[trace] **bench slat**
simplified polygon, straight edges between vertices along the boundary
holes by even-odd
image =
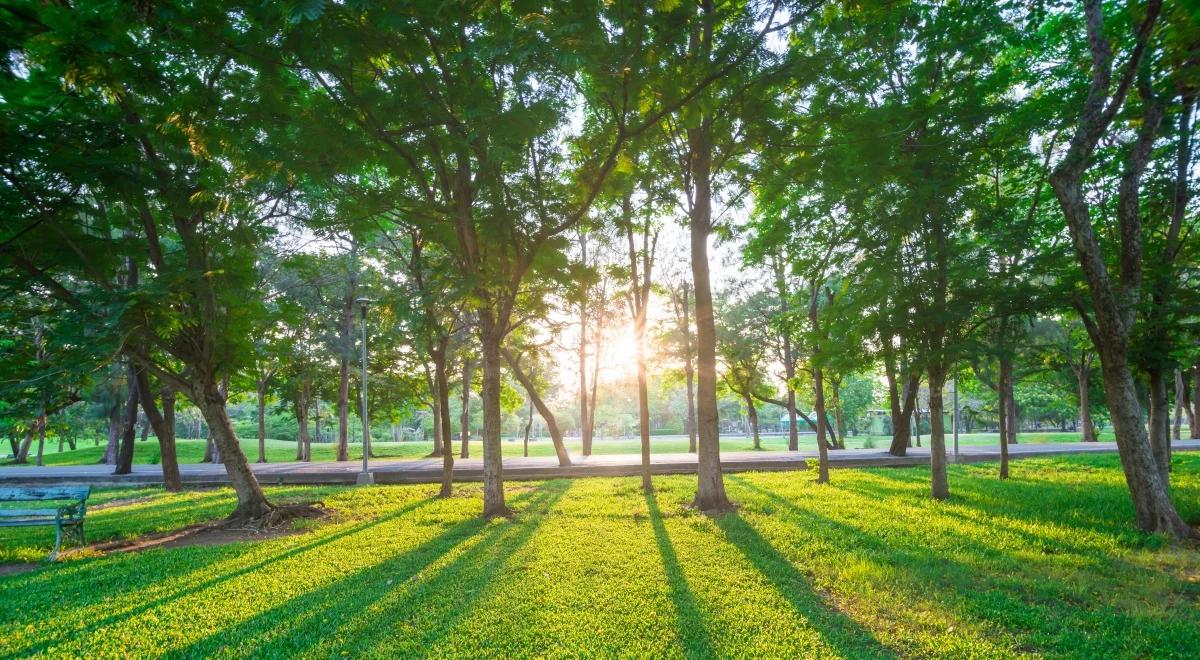
[[[0,509],[0,517],[45,516],[54,517],[58,514],[58,509]]]
[[[91,487],[51,486],[47,487],[0,488],[0,502],[7,501],[33,501],[56,500],[86,500],[90,493]]]
[[[32,526],[47,525],[52,526],[56,524],[56,520],[52,518],[34,518],[32,519],[0,519],[0,527]],[[70,524],[70,521],[64,520],[63,523],[64,526]]]

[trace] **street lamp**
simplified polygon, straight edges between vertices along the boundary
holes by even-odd
[[[362,471],[357,477],[356,484],[361,485],[369,485],[374,483],[373,475],[369,471],[370,435],[367,402],[367,345],[366,322],[368,305],[373,301],[367,298],[363,297],[356,300],[361,310],[362,353],[361,414],[363,434],[363,459]]]

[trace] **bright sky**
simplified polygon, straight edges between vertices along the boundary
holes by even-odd
[[[627,304],[621,300],[622,314],[616,325],[610,326],[606,342],[601,348],[601,366],[599,377],[601,383],[620,381],[636,375],[636,342]],[[677,222],[672,222],[661,231],[652,277],[656,284],[684,277],[691,281],[690,243],[687,230]],[[560,391],[577,397],[579,379],[578,366],[578,310],[573,310],[563,331],[555,338],[554,345]],[[713,291],[716,296],[736,282],[744,282],[756,274],[744,271],[740,259],[740,245],[733,243],[718,243],[715,234],[710,240],[709,256]],[[652,293],[647,334],[647,357],[652,363],[656,347],[653,340],[654,329],[665,322],[671,322],[674,316],[669,299]],[[589,347],[589,379],[590,381],[591,356],[596,347]],[[626,261],[625,252],[620,252],[612,257]]]

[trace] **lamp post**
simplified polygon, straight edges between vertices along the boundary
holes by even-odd
[[[369,485],[374,483],[373,475],[369,471],[370,435],[367,402],[367,339],[366,328],[367,310],[371,300],[365,297],[356,299],[361,311],[362,361],[361,400],[361,415],[363,434],[363,443],[362,470],[357,477],[356,484],[361,485]]]

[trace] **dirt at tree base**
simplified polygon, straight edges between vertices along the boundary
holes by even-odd
[[[0,577],[28,572],[36,569],[41,565],[36,563],[18,563],[16,564],[0,564]]]
[[[333,510],[327,509],[322,501],[279,505],[268,515],[251,521],[237,520],[224,520],[193,525],[171,532],[146,535],[132,539],[114,541],[93,545],[88,548],[102,553],[121,552],[135,552],[158,548],[171,548],[204,545],[220,545],[237,542],[267,540],[306,533],[310,530],[294,528],[290,523],[301,518],[307,520],[325,518],[333,515]]]

